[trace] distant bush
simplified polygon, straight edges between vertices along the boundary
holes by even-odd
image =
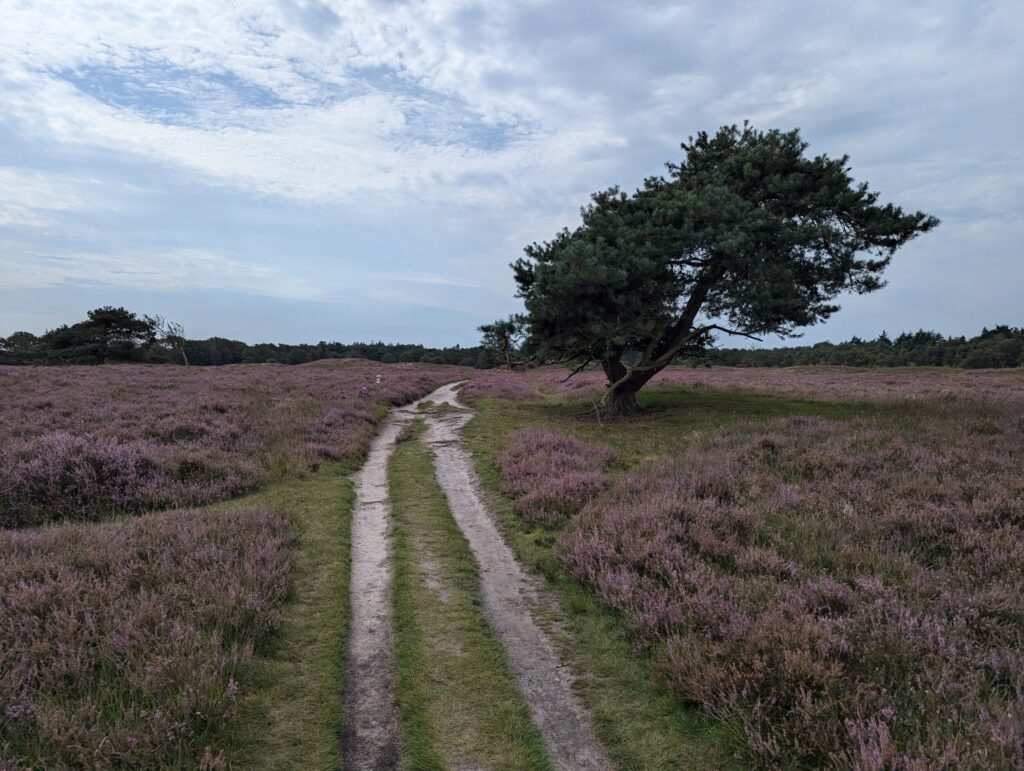
[[[379,365],[364,361],[296,367],[245,366],[211,369],[126,365],[80,368],[0,368],[0,527],[35,525],[59,519],[95,520],[111,515],[175,506],[192,506],[232,496],[270,480],[304,472],[325,461],[359,457],[375,434],[380,406],[405,403],[458,376],[449,369],[422,365]]]
[[[279,624],[279,607],[288,593],[290,537],[286,518],[272,513],[247,511],[221,514],[183,511],[90,525],[71,525],[20,531],[0,531],[0,768],[100,768],[227,767],[219,748],[247,688],[254,651],[265,645]]]
[[[757,349],[721,349],[708,352],[706,362],[729,366],[762,367],[813,365],[830,365],[868,367],[920,366],[978,368],[1012,368],[1024,366],[1024,329],[1001,325],[985,330],[973,337],[953,336],[947,337],[935,332],[921,330],[891,338],[884,333],[874,340],[855,338],[839,343],[824,342],[813,345]]]
[[[651,380],[651,387],[696,387],[820,399],[890,403],[945,400],[966,401],[1013,400],[1024,405],[1024,378],[1020,369],[965,372],[951,369],[918,371],[904,370],[829,368],[681,367],[666,368]],[[504,369],[478,373],[459,393],[468,401],[478,398],[502,398],[516,400],[531,400],[550,395],[600,398],[608,382],[604,373],[593,369],[581,372],[568,380],[566,368],[550,366],[515,372]]]

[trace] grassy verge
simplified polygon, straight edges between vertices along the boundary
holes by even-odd
[[[389,474],[396,529],[394,603],[400,706],[404,730],[405,767],[412,769],[466,767],[549,769],[544,746],[509,672],[501,646],[480,611],[478,570],[469,547],[450,514],[444,494],[435,480],[431,452],[418,441],[401,442],[392,460]]]
[[[494,457],[512,431],[528,425],[541,425],[569,433],[589,442],[612,445],[618,452],[626,469],[643,461],[673,453],[720,425],[741,420],[766,419],[798,414],[848,419],[878,409],[863,405],[712,391],[707,389],[654,390],[642,396],[645,414],[639,418],[599,423],[586,401],[559,398],[538,402],[481,400],[478,414],[463,433],[504,534],[519,558],[542,573],[558,596],[566,613],[563,647],[576,672],[581,694],[593,714],[597,731],[618,766],[625,768],[710,768],[734,766],[733,757],[744,741],[737,726],[711,719],[695,709],[685,708],[669,693],[650,656],[636,651],[618,614],[604,607],[587,591],[566,575],[551,551],[557,532],[547,527],[529,525],[514,513],[507,498],[501,495]]]
[[[284,620],[272,646],[258,662],[256,677],[249,694],[241,700],[237,725],[231,737],[228,755],[234,768],[307,768],[326,769],[339,768],[338,731],[342,723],[342,685],[344,646],[349,622],[348,582],[350,555],[350,513],[355,491],[346,475],[356,467],[355,461],[329,465],[303,478],[278,483],[259,492],[211,507],[222,510],[261,508],[284,512],[291,517],[298,542],[292,570],[292,584],[289,599],[283,610]]]

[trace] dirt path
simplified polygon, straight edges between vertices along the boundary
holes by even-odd
[[[593,735],[586,712],[572,690],[572,677],[547,634],[536,623],[529,609],[542,598],[540,579],[526,573],[502,538],[479,493],[479,483],[469,455],[459,444],[459,432],[473,414],[456,400],[457,382],[440,388],[417,402],[392,411],[372,444],[365,464],[354,476],[356,496],[352,519],[351,625],[346,656],[345,697],[346,720],[341,745],[346,769],[396,769],[400,759],[399,726],[396,705],[396,669],[391,611],[393,568],[391,553],[391,513],[388,495],[388,463],[402,429],[419,416],[428,422],[424,438],[433,450],[436,476],[448,500],[453,517],[469,543],[480,570],[485,614],[505,650],[518,686],[548,750],[549,757],[557,768],[579,770],[611,768],[606,754]],[[458,409],[442,414],[421,413],[417,408],[426,401],[448,404]]]
[[[388,496],[388,463],[401,430],[416,417],[419,403],[437,397],[432,394],[416,402],[391,411],[373,442],[364,465],[353,477],[356,495],[352,518],[351,601],[351,624],[346,654],[344,703],[346,719],[341,744],[345,768],[362,770],[397,768],[400,757],[399,729],[395,699],[396,670],[391,612],[391,591],[393,572],[391,553],[391,514]]]
[[[485,614],[503,646],[520,690],[545,743],[552,762],[558,769],[605,769],[612,767],[603,749],[594,736],[585,710],[572,690],[573,679],[549,636],[538,626],[529,609],[540,600],[542,586],[538,578],[525,572],[502,537],[479,492],[479,483],[470,457],[459,443],[461,429],[472,416],[472,411],[457,402],[455,383],[437,390],[427,399],[459,408],[455,411],[428,417],[424,439],[433,449],[437,478],[447,498],[453,516],[469,543],[480,569]]]

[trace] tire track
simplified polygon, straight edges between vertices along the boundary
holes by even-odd
[[[458,402],[455,389],[460,384],[451,384],[435,391],[428,399],[449,404],[459,409],[446,414],[427,416],[428,428],[423,437],[433,450],[436,476],[447,498],[452,515],[469,543],[480,570],[485,614],[503,646],[519,688],[546,745],[550,759],[557,768],[577,770],[612,768],[607,755],[593,734],[588,714],[572,690],[573,677],[561,659],[553,642],[534,620],[529,608],[543,596],[541,580],[525,571],[503,539],[479,492],[479,482],[471,459],[460,443],[460,431],[472,416],[472,411]]]
[[[401,430],[417,417],[417,408],[422,402],[436,398],[443,388],[411,404],[392,410],[372,443],[365,463],[353,476],[356,495],[352,516],[350,597],[351,601],[351,621],[346,650],[344,689],[345,720],[340,745],[344,768],[370,770],[398,768],[401,753],[399,724],[396,703],[396,669],[391,598],[393,571],[391,540],[392,525],[387,476],[388,464]]]

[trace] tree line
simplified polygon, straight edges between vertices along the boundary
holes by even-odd
[[[506,363],[501,352],[492,346],[430,348],[416,344],[318,342],[314,344],[252,344],[221,337],[187,339],[181,327],[160,317],[140,316],[123,308],[102,307],[89,312],[85,321],[59,327],[40,336],[20,331],[0,340],[0,364],[99,364],[109,362],[173,363],[206,366],[246,363],[298,364],[331,358],[362,358],[384,363],[417,362],[487,368]],[[971,338],[921,330],[892,338],[884,332],[873,340],[856,337],[841,343],[823,342],[807,346],[754,349],[734,348],[709,348],[679,362],[740,367],[775,367],[821,365],[868,367],[924,366],[974,368],[1007,368],[1024,366],[1024,329],[1000,324]]]
[[[855,337],[841,343],[823,342],[807,346],[758,349],[720,349],[707,351],[705,363],[739,367],[776,367],[822,365],[866,367],[893,367],[918,366],[975,368],[1010,368],[1024,366],[1024,329],[999,324],[992,329],[984,328],[980,334],[970,338],[963,336],[944,336],[937,332],[921,330],[891,338],[884,332],[874,340]]]
[[[418,362],[486,368],[493,365],[491,354],[478,346],[433,348],[412,344],[319,342],[315,344],[251,344],[226,338],[188,339],[180,325],[157,316],[139,315],[124,308],[102,307],[88,312],[86,319],[71,325],[64,325],[40,335],[20,331],[0,340],[0,364],[100,364],[112,362],[162,363],[205,366],[246,363],[299,364],[317,360],[337,358],[362,358],[385,363]]]

